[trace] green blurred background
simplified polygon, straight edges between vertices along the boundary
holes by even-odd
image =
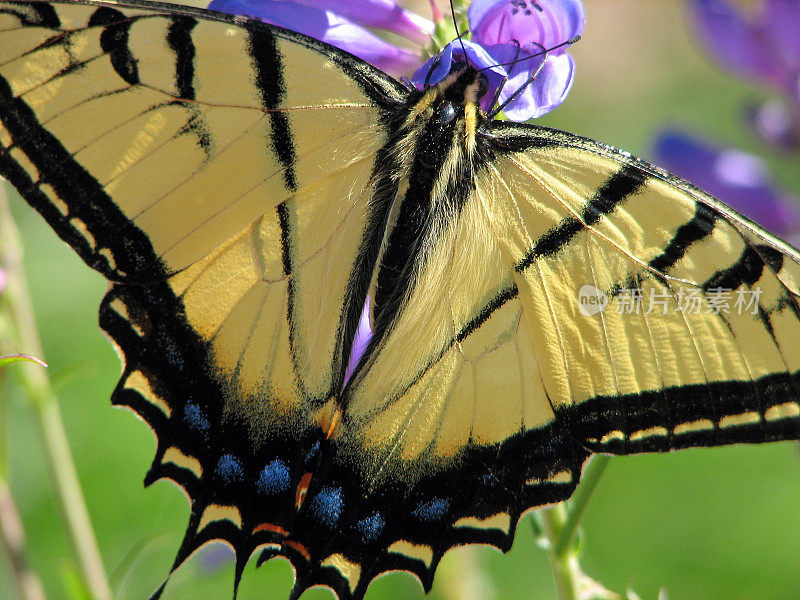
[[[583,522],[581,563],[588,574],[617,592],[631,587],[645,599],[654,599],[663,585],[672,600],[798,599],[800,587],[800,447],[792,442],[764,446],[693,450],[673,454],[614,458],[600,483]],[[107,570],[118,599],[146,599],[167,572],[189,516],[185,495],[165,480],[146,490],[140,484],[154,452],[154,437],[132,413],[112,408],[108,399],[121,369],[116,354],[97,328],[97,307],[106,284],[87,268],[12,191],[12,205],[25,241],[25,262],[45,350]],[[676,0],[586,0],[587,24],[584,38],[573,48],[578,78],[566,104],[538,122],[591,137],[647,157],[653,135],[664,125],[673,125],[763,155],[788,190],[800,191],[797,155],[778,155],[759,145],[741,119],[743,102],[766,98],[768,94],[719,70],[697,46],[684,2]],[[7,377],[0,402],[0,436],[9,451],[11,486],[26,526],[31,560],[51,598],[66,598],[62,574],[71,560],[32,412]],[[450,551],[440,566],[430,598],[552,599],[555,595],[546,553],[535,544],[528,515],[521,521],[512,551],[507,556],[484,546]],[[233,575],[231,562],[208,566],[226,552],[205,550],[178,572],[164,595],[165,600],[230,598]],[[291,584],[291,570],[284,561],[274,561],[255,572],[252,563],[246,568],[239,599],[285,599]],[[407,573],[392,573],[373,582],[368,598],[422,598],[421,585]],[[0,559],[0,600],[17,600],[5,559]],[[332,598],[329,590],[313,589],[303,599]]]

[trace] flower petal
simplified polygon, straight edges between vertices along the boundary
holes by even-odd
[[[370,297],[367,295],[352,346],[350,356],[346,370],[345,377],[345,385],[355,370],[368,345],[373,333],[370,321]]]
[[[708,50],[721,62],[732,70],[779,85],[782,83],[782,73],[777,58],[770,49],[769,44],[765,44],[759,30],[752,24],[728,0],[693,0],[691,5],[698,34],[704,42]]]
[[[764,30],[769,35],[785,69],[796,71],[800,66],[800,2],[789,0],[765,0],[762,10],[761,22]]]
[[[426,61],[415,71],[411,77],[411,81],[421,89],[428,85],[434,85],[444,79],[449,73],[452,67],[454,50],[452,42],[446,46],[436,55],[431,57]]]
[[[476,68],[482,70],[488,81],[488,92],[480,99],[483,110],[488,111],[498,88],[503,85],[499,98],[501,104],[510,98],[521,87],[526,86],[504,109],[506,117],[515,121],[523,121],[543,115],[563,102],[573,82],[574,64],[572,57],[562,50],[548,53],[546,63],[538,72],[534,81],[528,84],[529,78],[538,70],[545,56],[538,47],[520,49],[514,44],[497,44],[487,48],[463,39],[463,44],[457,40],[447,45],[438,55],[425,62],[414,74],[411,79],[419,87],[423,87],[426,81],[430,85],[436,84],[449,74],[455,61],[464,61],[464,50],[466,50],[466,62]],[[515,62],[508,71],[502,64]]]
[[[585,14],[581,0],[476,0],[469,6],[469,17],[473,40],[486,48],[497,64],[505,66],[509,77],[500,95],[501,104],[514,96],[504,110],[506,117],[516,121],[522,121],[543,115],[563,102],[573,82],[574,62],[562,47],[549,53],[543,67],[537,72],[544,59],[543,50],[553,48],[582,33],[585,21]]]
[[[534,42],[547,50],[583,33],[585,14],[581,0],[475,0],[470,6],[468,14],[473,40],[487,47],[496,44],[506,44],[515,40],[523,47]]]
[[[258,18],[268,23],[299,32],[332,45],[353,54],[390,74],[398,76],[410,73],[422,60],[420,56],[409,50],[398,47],[385,41],[363,28],[329,11],[321,10],[286,0],[213,0],[208,8],[232,14],[246,15]]]
[[[433,22],[413,12],[402,8],[391,0],[294,0],[298,3],[321,10],[329,10],[345,18],[354,23],[369,27],[382,28],[399,34],[420,45],[426,45],[430,40],[430,36],[434,30]]]
[[[444,79],[450,72],[454,62],[464,62],[478,69],[482,69],[489,83],[489,92],[482,98],[485,111],[493,97],[496,89],[507,75],[506,70],[498,65],[496,59],[488,53],[484,47],[468,40],[455,40],[443,48],[438,55],[430,58],[412,75],[411,81],[421,88],[427,83],[432,86]],[[464,52],[466,50],[466,60]]]
[[[509,69],[509,79],[505,84],[499,98],[500,105],[515,96],[503,110],[507,118],[514,121],[522,121],[542,116],[563,103],[572,85],[574,78],[574,62],[571,56],[561,49],[547,54],[545,64],[539,68],[545,58],[539,47],[531,46],[520,49],[510,44],[498,44],[488,47],[489,52],[501,65],[517,60]],[[523,91],[514,96],[517,91],[524,87]],[[535,76],[534,81],[528,81]]]
[[[763,162],[758,157],[733,149],[723,150],[693,137],[676,131],[664,131],[656,140],[654,152],[657,162],[679,176],[698,186],[777,235],[788,238],[796,236],[800,230],[800,201],[782,192],[774,185]]]
[[[468,17],[471,28],[475,26],[485,17],[486,13],[493,9],[495,5],[503,3],[503,0],[473,0],[468,7]]]

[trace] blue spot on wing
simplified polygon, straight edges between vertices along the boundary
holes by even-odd
[[[262,492],[269,495],[274,495],[286,491],[290,483],[290,471],[287,465],[282,461],[276,458],[265,466],[261,472],[258,479],[257,484],[258,489]]]
[[[438,521],[446,515],[450,507],[450,500],[438,497],[424,502],[420,502],[412,512],[415,517],[421,521],[426,522]]]
[[[196,404],[189,402],[185,406],[183,419],[189,429],[202,435],[204,439],[207,439],[210,423],[201,408]]]
[[[155,341],[161,356],[172,366],[182,373],[185,369],[185,365],[183,357],[171,335],[165,331],[159,330],[156,334]]]
[[[230,454],[225,454],[220,457],[215,470],[215,475],[226,484],[231,484],[241,480],[244,478],[244,471],[238,459]]]
[[[324,486],[314,498],[309,505],[310,510],[319,521],[330,528],[334,527],[338,521],[343,509],[344,500],[342,488],[329,486]]]
[[[361,533],[362,539],[365,543],[368,543],[376,540],[382,532],[385,526],[385,520],[380,513],[377,512],[372,515],[358,521],[355,528]]]

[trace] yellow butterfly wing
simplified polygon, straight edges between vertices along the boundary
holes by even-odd
[[[126,364],[112,402],[133,408],[157,433],[158,449],[146,483],[168,476],[182,486],[193,501],[190,525],[176,565],[206,540],[223,537],[240,549],[237,577],[256,545],[288,538],[306,474],[319,460],[320,425],[326,404],[341,384],[350,350],[344,343],[357,323],[367,286],[358,282],[366,241],[380,236],[383,224],[372,217],[375,186],[393,184],[375,176],[375,164],[391,131],[379,102],[399,102],[407,91],[372,67],[308,38],[254,21],[176,6],[49,3],[0,4],[0,170],[85,262],[113,282],[101,308],[101,325],[116,343]],[[309,551],[298,542],[286,549],[307,562]],[[258,507],[268,502],[267,516]]]
[[[797,439],[800,434],[800,350],[798,301],[799,253],[699,190],[630,155],[574,135],[532,126],[493,123],[480,132],[473,164],[474,186],[455,201],[459,208],[430,229],[438,231],[398,309],[392,328],[381,336],[346,396],[345,427],[338,433],[348,451],[374,457],[360,465],[362,476],[375,491],[407,481],[407,500],[420,525],[392,549],[418,572],[430,574],[449,543],[482,540],[509,548],[515,523],[524,509],[568,498],[577,484],[583,462],[591,452],[622,454],[734,443]],[[420,353],[399,361],[412,342]],[[451,527],[446,539],[431,523]],[[469,501],[453,490],[469,490]]]
[[[798,323],[798,253],[700,191],[622,153],[567,134],[544,131],[541,135],[559,148],[508,155],[496,165],[494,184],[516,186],[511,198],[551,196],[567,211],[554,227],[533,238],[534,245],[519,244],[520,237],[505,242],[521,294],[540,318],[538,328],[546,367],[548,395],[555,406],[573,410],[583,443],[594,450],[626,452],[748,441],[765,441],[797,434],[800,342],[794,334]],[[608,302],[605,309],[589,315],[580,309],[580,289],[585,283],[604,294]]]

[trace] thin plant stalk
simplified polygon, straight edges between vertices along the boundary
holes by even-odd
[[[567,521],[567,511],[564,502],[543,510],[537,515],[541,529],[541,534],[547,542],[547,547],[552,567],[558,600],[579,600],[581,581],[583,574],[579,566],[576,554],[570,546],[557,555],[555,551],[555,542],[561,537],[564,526]]]
[[[4,435],[7,431],[1,426],[4,421],[0,420],[0,544],[5,552],[12,577],[22,600],[45,600],[44,588],[37,573],[30,567],[23,523],[18,509],[8,484],[8,465],[6,456]],[[0,354],[6,348],[11,347],[10,336],[10,329],[2,311],[2,294],[0,289]],[[4,370],[13,362],[37,359],[23,355],[2,355],[0,359],[0,379]],[[0,410],[4,409],[3,398],[0,398]],[[0,394],[4,390],[0,386]],[[47,366],[42,361],[41,366]]]
[[[9,564],[21,598],[25,600],[45,600],[46,598],[40,578],[30,567],[28,563],[24,531],[19,513],[4,475],[0,475],[0,541],[7,555]]]
[[[37,365],[21,364],[17,371],[35,413],[43,442],[46,460],[56,489],[56,496],[66,527],[70,544],[88,589],[95,600],[111,600],[112,595],[84,498],[60,413],[60,409],[45,370]],[[10,213],[5,186],[0,185],[0,257],[8,276],[8,284],[3,293],[22,351],[41,358],[43,355],[27,286],[22,269],[21,250],[19,235]]]
[[[589,500],[611,459],[609,455],[594,455],[587,466],[582,476],[581,483],[568,504],[567,517],[564,523],[559,536],[554,542],[554,552],[558,555],[563,554],[568,547],[572,545],[577,528],[582,518]]]
[[[558,600],[577,600],[586,597],[585,591],[593,597],[614,598],[618,597],[587,576],[582,570],[578,558],[578,545],[576,541],[576,532],[589,500],[610,460],[609,456],[597,455],[590,461],[583,474],[580,485],[570,501],[560,503],[550,508],[539,511],[536,515],[537,536],[542,540],[549,554]]]

